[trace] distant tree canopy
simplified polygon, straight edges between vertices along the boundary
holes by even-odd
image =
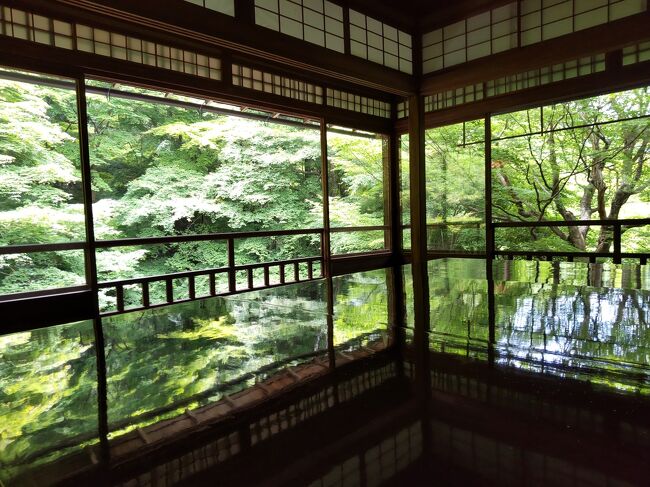
[[[472,223],[483,222],[485,213],[484,202],[484,129],[482,121],[476,121],[427,130],[425,140],[427,205],[428,241],[429,247],[442,250],[484,250],[484,228]]]
[[[646,217],[650,214],[650,87],[546,106],[492,117],[492,211],[494,221],[565,221]],[[427,169],[427,211],[430,248],[456,250],[475,250],[481,248],[483,231],[471,228],[470,221],[484,221],[484,138],[483,121],[479,120],[428,130],[426,141]],[[496,236],[498,247],[514,250],[611,251],[613,238],[612,226],[577,226],[527,229],[498,229]],[[650,247],[650,230],[632,225],[622,226],[623,243],[626,251],[647,251]]]
[[[321,227],[324,221],[319,130],[216,114],[164,104],[88,95],[88,108],[95,228],[98,239]],[[650,116],[650,91],[649,87],[492,117],[492,210],[494,221],[524,221],[634,218],[650,215]],[[83,241],[85,234],[75,93],[69,90],[9,81],[0,81],[0,245]],[[484,157],[485,132],[482,119],[426,131],[427,212],[429,247],[442,250],[482,250],[485,244]],[[328,131],[330,222],[333,227],[385,225],[384,150],[382,139]],[[99,278],[105,280],[221,266],[227,262],[226,247],[221,241],[106,249],[98,252]],[[7,293],[81,284],[85,281],[82,251],[62,251],[0,256],[0,292]],[[497,230],[498,247],[513,250],[612,250],[612,227],[556,226],[550,228]],[[319,238],[313,235],[241,240],[237,244],[238,264],[318,254]],[[333,234],[332,243],[335,254],[384,248],[383,231]],[[649,250],[650,229],[630,225],[622,227],[624,251]],[[408,185],[403,185],[403,206],[408,210]]]
[[[518,112],[495,118],[492,131],[495,138],[502,139],[494,143],[492,153],[494,217],[499,220],[516,221],[615,219],[626,217],[647,217],[649,213],[650,180],[650,91],[647,87],[635,90],[549,106],[544,108]],[[557,242],[558,247],[579,250],[593,250],[605,252],[611,249],[613,234],[611,227],[572,226],[563,228],[551,227],[552,236],[531,230],[527,235],[532,242],[543,239]],[[623,226],[623,234],[634,227]]]
[[[318,128],[288,126],[155,103],[89,94],[87,108],[96,238],[107,239],[222,232],[311,228],[323,226],[323,207],[320,134]],[[85,235],[75,91],[0,80],[0,245],[84,241]],[[382,143],[380,139],[332,133],[328,135],[333,226],[383,225],[384,221]],[[227,261],[225,243],[216,241],[109,249],[98,252],[100,280],[131,277],[223,266]],[[81,284],[85,281],[82,251],[70,251],[0,256],[0,294]],[[318,235],[294,236],[237,241],[237,263],[241,264],[320,254]],[[383,237],[365,233],[351,233],[335,243],[334,253],[353,251],[383,247]]]

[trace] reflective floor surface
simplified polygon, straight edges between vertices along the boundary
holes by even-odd
[[[650,267],[637,265],[627,265],[517,261],[496,261],[492,269],[493,281],[486,281],[486,263],[480,260],[445,259],[429,262],[429,281],[431,318],[430,345],[432,350],[492,361],[499,365],[588,381],[593,385],[646,395],[650,392],[650,329],[648,325],[650,309]],[[495,316],[490,320],[490,306]]]
[[[409,266],[367,272],[113,316],[104,320],[107,390],[106,399],[112,462],[107,473],[99,449],[97,374],[92,322],[76,323],[0,337],[0,481],[7,485],[45,485],[60,482],[76,485],[99,480],[115,485],[405,485],[645,485],[650,459],[650,331],[647,324],[650,307],[650,272],[646,266],[605,264],[498,261],[491,266],[478,259],[444,259],[429,262],[430,327],[426,343],[417,343],[413,316],[411,275]],[[404,322],[396,310],[405,304]],[[403,287],[403,301],[395,292]]]

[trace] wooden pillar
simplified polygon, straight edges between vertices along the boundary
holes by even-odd
[[[255,13],[254,0],[237,0],[235,3],[235,18],[237,21],[245,23],[251,25],[255,25]]]
[[[484,202],[485,224],[486,231],[485,235],[486,253],[486,260],[490,262],[494,259],[495,243],[495,230],[492,215],[492,147],[491,140],[492,136],[491,129],[491,118],[488,114],[484,120],[484,155],[485,153],[484,182],[485,189],[484,196]]]
[[[422,99],[419,95],[409,97],[409,155],[411,208],[411,242],[414,303],[415,340],[426,340],[430,325],[427,268],[426,201],[424,109]]]
[[[391,251],[391,268],[387,269],[387,281],[389,288],[388,298],[389,304],[389,320],[394,348],[396,352],[396,360],[398,375],[404,376],[405,321],[406,311],[402,266],[404,262],[403,253],[403,245],[401,205],[401,179],[400,162],[401,146],[400,136],[394,129],[388,139],[388,143],[384,150],[384,168],[386,193],[385,204],[387,218],[386,222],[390,228],[386,235],[388,247]],[[392,105],[392,117],[394,124],[397,120],[397,100]]]
[[[331,277],[331,247],[330,240],[331,236],[330,231],[329,196],[329,165],[328,156],[327,133],[327,122],[323,119],[320,124],[321,163],[322,194],[323,196],[323,232],[321,242],[321,253],[323,261],[322,266],[322,273],[323,277]]]
[[[495,245],[495,230],[492,215],[492,147],[491,118],[489,114],[484,119],[485,159],[484,175],[485,181],[485,211],[486,265],[487,292],[488,312],[488,326],[489,330],[488,349],[488,361],[492,366],[495,361],[496,326],[495,307],[495,293],[493,273],[493,268]]]
[[[110,459],[110,450],[108,442],[109,429],[108,423],[107,386],[107,377],[104,334],[100,315],[98,293],[99,293],[97,268],[93,210],[93,202],[91,182],[91,168],[88,127],[88,120],[85,85],[85,78],[80,74],[76,80],[76,87],[81,170],[86,234],[85,261],[86,281],[92,292],[94,313],[93,320],[97,375],[98,435],[99,433],[100,458],[103,467],[106,467]]]
[[[405,322],[406,312],[404,286],[404,277],[402,265],[398,263],[394,263],[394,265],[386,269],[386,276],[388,288],[388,297],[389,319],[390,330],[392,345],[395,351],[397,375],[403,378],[404,374],[404,364],[406,340],[406,324]]]
[[[403,263],[402,254],[403,248],[401,208],[400,199],[401,188],[400,159],[400,137],[394,130],[387,139],[387,143],[384,150],[385,199],[385,224],[390,227],[387,237],[387,248],[391,249],[393,263]],[[395,104],[393,108],[395,111]]]
[[[320,125],[321,161],[323,205],[323,230],[321,237],[322,274],[325,278],[326,286],[327,312],[326,316],[327,324],[327,338],[328,360],[330,369],[334,370],[336,366],[336,358],[334,346],[334,321],[333,317],[334,313],[334,290],[332,278],[331,248],[330,239],[331,235],[330,230],[329,196],[330,192],[329,187],[329,169],[327,135],[327,122],[322,118]],[[335,389],[335,397],[338,398],[338,389]]]
[[[430,317],[429,291],[427,266],[428,262],[427,253],[425,154],[425,133],[423,97],[413,94],[409,99],[409,153],[411,234],[414,324],[413,351],[415,370],[415,396],[418,402],[420,413],[422,437],[422,458],[425,465],[432,454],[431,415],[431,373],[429,343]]]

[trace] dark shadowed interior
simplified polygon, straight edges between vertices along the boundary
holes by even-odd
[[[157,487],[184,486],[646,486],[650,467],[650,9],[648,0],[380,0],[5,0],[0,6],[0,486],[82,486]]]

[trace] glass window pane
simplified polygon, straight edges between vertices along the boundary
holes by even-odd
[[[339,232],[331,233],[330,245],[332,255],[378,251],[386,249],[386,231],[382,230],[371,230],[369,231]]]
[[[647,218],[650,213],[650,172],[648,166],[648,147],[650,143],[650,88],[637,89],[567,102],[493,117],[492,169],[493,215],[495,221],[511,222],[544,220],[561,221]],[[498,249],[537,251],[612,252],[614,237],[613,226],[578,226],[529,229],[503,228],[496,233]],[[646,249],[645,232],[623,226],[622,230],[626,251]],[[624,235],[632,231],[629,238]]]
[[[351,227],[384,225],[385,218],[384,203],[384,137],[369,135],[354,135],[328,130],[329,187],[330,197],[330,226],[335,227]]]
[[[483,120],[468,122],[426,130],[425,146],[426,166],[426,192],[428,239],[429,250],[452,251],[480,251],[485,249],[485,242],[483,226],[485,217],[484,200],[485,183],[484,178],[485,157]]]
[[[90,81],[88,104],[95,226],[98,239],[112,239],[313,228],[322,228],[322,196],[320,132],[317,126],[301,125],[268,121],[273,114],[260,113],[262,120],[237,116],[238,107],[119,85],[113,86]],[[225,241],[142,248],[117,248],[99,253],[100,272],[108,278],[119,269],[122,275],[153,275],[179,271],[214,268],[223,265],[225,257]],[[319,235],[293,237],[290,245],[272,245],[272,241],[237,241],[237,264],[256,263],[267,257],[277,260],[321,254],[313,249]],[[157,97],[156,101],[126,98],[125,92]],[[188,106],[173,105],[176,101],[192,104]],[[233,115],[222,112],[232,109]]]
[[[85,241],[85,232],[75,85],[73,81],[59,78],[16,71],[0,70],[0,124],[2,131],[0,135],[0,246],[81,242]],[[36,254],[0,255],[0,294],[56,288],[85,283],[82,252],[43,252]]]
[[[410,225],[411,221],[410,208],[410,180],[409,145],[409,135],[402,135],[400,138],[400,194],[401,221],[401,225]],[[403,232],[402,245],[403,249],[408,250],[411,248],[410,233],[410,228],[403,228]]]
[[[368,346],[374,349],[381,348],[387,343],[389,330],[388,320],[389,270],[382,269],[345,275],[333,278],[334,301],[334,315],[333,346],[342,351],[358,349],[363,346]]]
[[[401,215],[401,222],[404,226],[410,224],[410,180],[409,145],[409,135],[402,135],[400,138],[400,158],[399,162],[400,166],[400,189],[401,195],[400,199]]]
[[[358,133],[330,126],[328,134],[329,192],[329,202],[330,224],[332,228],[384,226],[385,222],[384,163],[387,148],[385,137],[373,134]],[[363,231],[330,234],[332,254],[363,252],[385,249],[385,235],[383,230]]]
[[[485,277],[485,262],[477,259],[436,259],[428,263],[429,299],[431,319],[430,348],[440,352],[462,355],[478,356],[482,355],[489,338],[489,317],[487,293],[488,283]],[[478,352],[469,351],[479,344]]]
[[[0,255],[0,295],[50,290],[60,288],[82,286],[86,284],[84,250],[69,250],[68,251],[42,252]]]
[[[134,312],[103,319],[107,348],[108,390],[108,407],[111,436],[118,436],[138,426],[144,426],[217,401],[225,395],[238,392],[290,365],[325,357],[327,353],[326,287],[322,280],[224,298],[218,297],[141,312]]]

